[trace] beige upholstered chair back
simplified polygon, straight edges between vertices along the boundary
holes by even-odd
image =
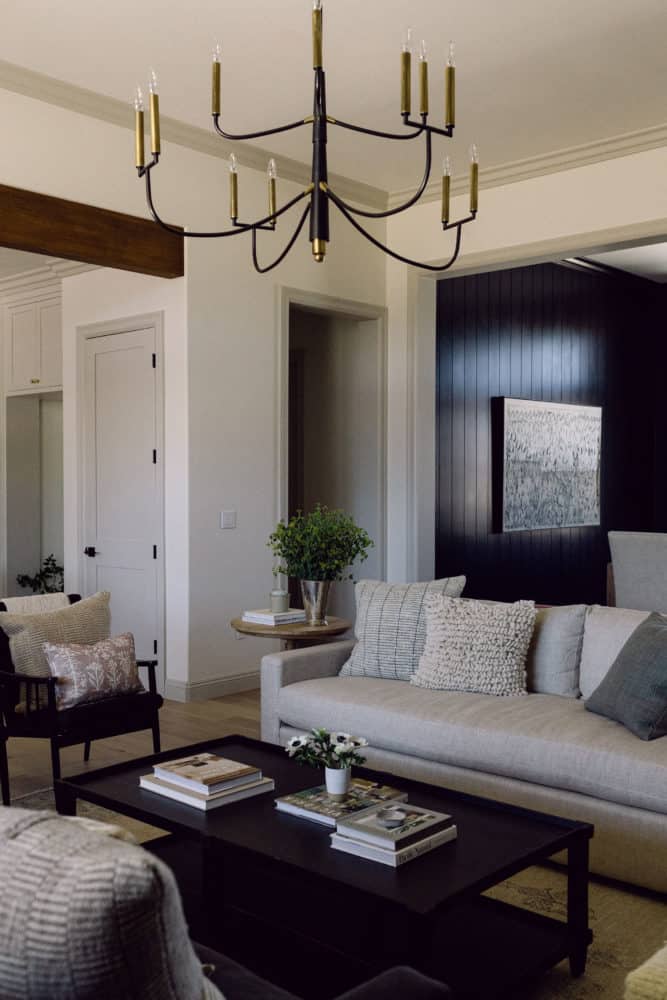
[[[617,607],[651,611],[667,612],[667,533],[610,531],[608,536],[611,551],[615,592],[615,602]]]

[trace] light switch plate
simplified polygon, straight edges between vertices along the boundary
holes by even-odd
[[[220,515],[220,527],[223,529],[232,529],[236,528],[236,510],[223,510]]]

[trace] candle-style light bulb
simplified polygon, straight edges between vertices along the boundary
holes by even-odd
[[[313,68],[317,69],[322,67],[323,59],[323,32],[322,25],[323,17],[322,0],[313,0],[312,21],[312,39],[313,61]]]
[[[271,158],[269,161],[267,170],[268,182],[268,191],[269,213],[270,216],[274,216],[276,212],[276,191],[277,169],[275,158]],[[275,225],[275,220],[272,221]]]
[[[451,164],[450,157],[446,156],[443,160],[442,171],[442,222],[444,225],[448,224],[450,215],[450,196],[451,174]]]
[[[479,175],[479,154],[477,145],[473,143],[470,147],[470,212],[475,214],[478,210],[478,197]]]
[[[454,42],[450,40],[447,63],[445,70],[445,123],[447,127],[455,127],[455,67]]]
[[[220,115],[221,100],[220,98],[221,92],[221,49],[220,44],[216,42],[212,55],[212,74],[211,111],[212,115]]]
[[[420,114],[424,116],[428,115],[429,108],[428,85],[428,71],[427,50],[425,41],[421,40],[420,46],[419,59],[420,100]]]
[[[144,106],[143,95],[140,87],[137,86],[133,103],[135,111],[135,164],[137,168],[142,168],[145,163],[144,136]]]
[[[411,110],[411,66],[412,44],[412,27],[407,27],[405,34],[401,54],[401,115],[409,115]]]
[[[151,68],[148,87],[149,93],[151,136],[151,149],[153,154],[159,154],[161,150],[159,106],[158,85],[157,75]]]
[[[238,162],[235,154],[231,152],[228,163],[230,175],[230,217],[233,222],[237,221],[238,215]]]

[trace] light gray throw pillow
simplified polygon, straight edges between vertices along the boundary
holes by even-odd
[[[160,860],[141,848],[101,834],[52,813],[0,807],[0,884],[3,890],[0,911],[0,996],[17,1000],[65,1000],[88,997],[98,1000],[135,1000],[140,997],[155,1000],[222,1000],[219,991],[206,979],[189,938],[179,893],[172,873]]]
[[[417,686],[439,690],[454,690],[501,696],[526,695],[526,659],[535,621],[536,611],[533,602],[521,601],[512,604],[490,603],[473,600],[459,600],[445,596],[432,596],[426,602],[427,633],[424,651],[411,683]]]
[[[528,692],[551,694],[575,698],[579,697],[579,671],[582,652],[587,605],[573,605],[542,608],[538,609],[526,664]]]
[[[622,648],[635,630],[649,615],[649,611],[644,611],[594,605],[587,608],[580,671],[580,688],[582,697],[588,700],[599,685],[616,659]]]
[[[463,575],[434,581],[408,584],[395,584],[371,580],[360,580],[355,587],[356,607],[355,635],[357,642],[348,661],[341,667],[340,676],[363,676],[408,681],[417,668],[425,644],[426,632],[425,601],[428,596],[443,595],[458,597],[463,591],[466,579]]]

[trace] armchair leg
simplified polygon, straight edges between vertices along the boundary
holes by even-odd
[[[50,744],[51,751],[52,773],[54,782],[60,779],[61,775],[60,756],[57,739],[51,737]]]
[[[2,803],[5,807],[10,805],[10,792],[7,747],[7,740],[4,738],[0,738],[0,784],[2,795]]]
[[[83,758],[84,762],[88,762],[90,759],[91,744],[91,740],[86,740],[84,744],[84,754]]]
[[[159,753],[161,750],[161,742],[159,720],[156,715],[155,721],[152,726],[153,744],[153,748],[155,753]]]

